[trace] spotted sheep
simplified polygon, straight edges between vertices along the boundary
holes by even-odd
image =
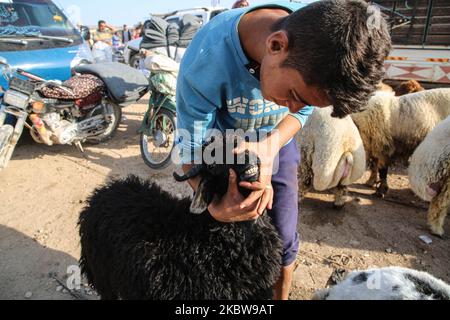
[[[364,271],[355,271],[349,274],[342,282],[331,288],[317,291],[314,296],[313,300],[450,300],[450,286],[446,283],[438,279],[427,273],[409,269],[397,267],[387,267],[389,268],[371,269]]]

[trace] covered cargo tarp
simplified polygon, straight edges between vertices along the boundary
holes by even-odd
[[[144,23],[144,36],[140,46],[140,48],[150,50],[160,48],[165,48],[167,52],[167,56],[174,59],[177,55],[178,48],[187,48],[202,25],[202,19],[194,15],[186,14],[179,23],[180,25],[173,23],[169,23],[161,18],[157,17],[153,17]],[[172,54],[172,48],[176,47],[175,54]]]
[[[183,48],[187,48],[194,37],[195,35],[199,30],[202,26],[202,20],[201,18],[194,15],[189,14],[185,14],[180,24],[179,40],[177,44],[177,46]]]
[[[167,47],[176,45],[179,39],[179,27],[174,24],[170,24],[163,19],[158,17],[152,17],[152,19],[148,20],[144,23],[144,36],[141,44],[141,48],[146,49],[152,49],[160,47]]]

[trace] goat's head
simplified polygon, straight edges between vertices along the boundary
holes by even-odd
[[[248,151],[241,155],[233,155],[233,149],[238,145],[238,138],[235,136],[216,136],[209,139],[202,147],[202,164],[195,165],[188,173],[183,176],[174,173],[175,180],[179,182],[183,182],[196,177],[201,177],[201,182],[191,206],[191,213],[196,214],[201,214],[205,212],[215,196],[220,198],[224,196],[228,190],[229,176],[230,168],[236,172],[238,183],[243,182],[255,182],[259,180],[260,174],[260,160],[255,156],[249,153]],[[239,187],[240,192],[245,198],[252,192],[246,188]]]

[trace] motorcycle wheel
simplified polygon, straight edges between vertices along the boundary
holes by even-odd
[[[121,121],[122,117],[122,110],[120,106],[114,103],[108,102],[106,106],[112,108],[112,119],[107,128],[106,127],[106,131],[98,135],[87,138],[86,141],[91,144],[98,144],[106,141],[110,139],[114,136]],[[102,113],[102,109],[101,106],[98,106],[91,115],[94,116]]]
[[[0,127],[0,170],[6,167],[11,157],[11,151],[10,153],[8,149],[9,142],[14,133],[14,127],[10,125],[4,125]]]
[[[155,127],[150,137],[146,133],[142,133],[140,137],[140,145],[142,158],[148,167],[157,170],[161,170],[170,166],[172,158],[172,154],[175,144],[176,116],[170,111],[162,108],[156,116],[155,123]]]

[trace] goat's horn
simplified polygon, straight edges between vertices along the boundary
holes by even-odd
[[[177,182],[184,182],[189,180],[200,175],[203,169],[203,166],[201,165],[196,165],[187,173],[185,175],[181,176],[177,173],[175,171],[173,175]]]

